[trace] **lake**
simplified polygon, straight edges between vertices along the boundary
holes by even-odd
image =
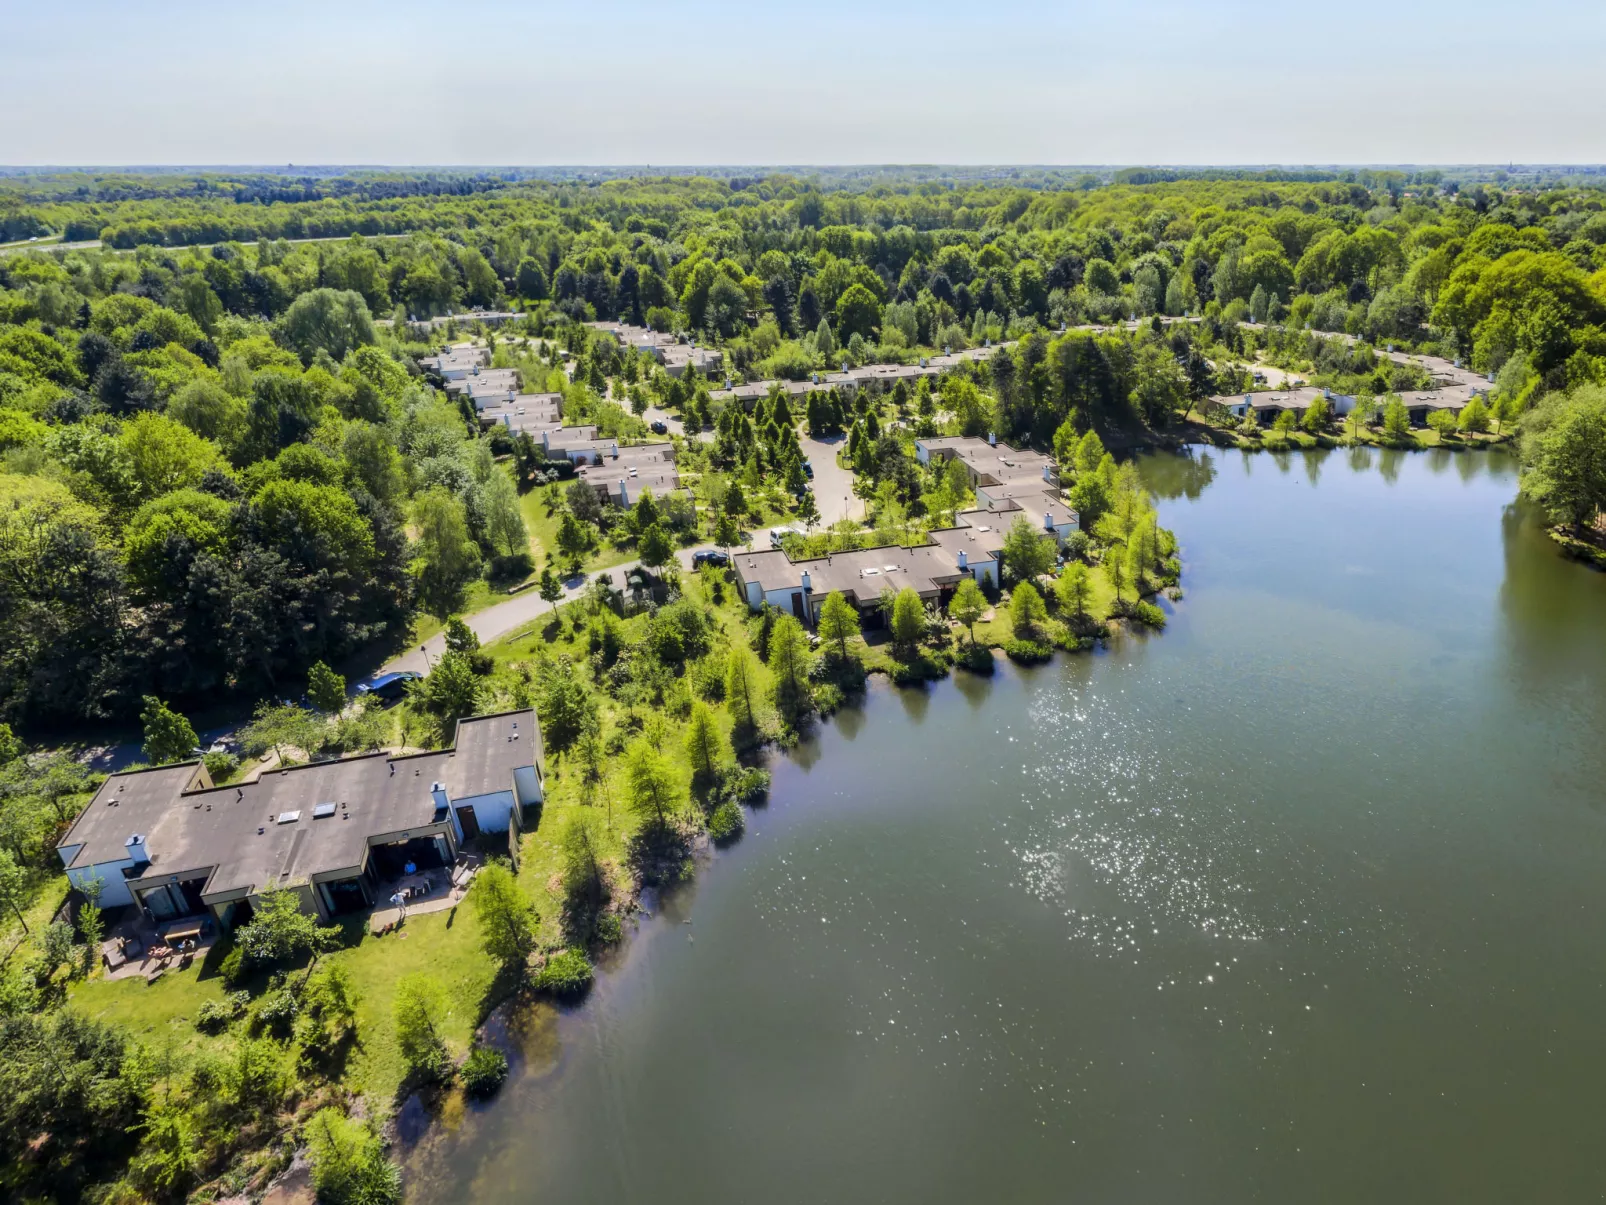
[[[641,927],[582,1008],[527,1017],[524,1058],[497,1101],[440,1129],[412,1158],[413,1200],[586,1203],[1459,1201],[1598,1201],[1606,1191],[1606,797],[1606,578],[1563,560],[1516,503],[1516,466],[1503,454],[1335,452],[1149,458],[1143,468],[1183,546],[1185,594],[1163,635],[1121,637],[1100,653],[902,692],[884,684],[775,764],[772,796],[741,841]]]

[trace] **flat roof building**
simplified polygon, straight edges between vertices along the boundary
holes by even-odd
[[[487,832],[519,831],[523,808],[543,799],[543,771],[541,732],[534,710],[524,709],[458,721],[452,749],[404,756],[379,753],[264,772],[255,781],[216,788],[199,762],[110,775],[57,847],[69,880],[80,889],[98,879],[104,907],[135,905],[154,922],[209,913],[226,929],[247,920],[254,900],[271,887],[298,891],[303,909],[324,919],[372,906],[381,900],[380,883],[401,874],[407,864],[426,868],[451,865],[462,842]]]

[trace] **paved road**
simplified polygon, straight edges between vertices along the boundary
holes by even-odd
[[[550,612],[553,605],[540,598],[534,587],[507,600],[465,617],[465,621],[482,643],[489,643]],[[425,675],[445,651],[444,633],[439,633],[423,644],[386,663],[376,672],[383,673],[408,670]],[[630,572],[640,567],[640,562],[633,560],[616,566],[581,575],[564,582],[564,595],[558,605],[575,598],[600,574],[610,574],[616,588],[622,586]],[[712,548],[713,544],[702,544],[680,550],[677,555],[682,568],[690,570],[694,552]]]
[[[844,436],[832,436],[820,441],[800,432],[799,441],[802,452],[815,471],[812,483],[816,504],[821,516],[821,526],[828,526],[844,518],[864,518],[864,503],[852,494],[853,474],[837,465],[836,452],[844,441]]]

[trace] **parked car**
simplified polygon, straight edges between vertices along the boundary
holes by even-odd
[[[815,473],[810,460],[804,459],[802,463],[802,467],[806,477],[811,480],[814,478]]]
[[[359,695],[372,694],[384,700],[391,701],[400,699],[406,690],[408,683],[419,679],[423,676],[413,671],[398,671],[378,675],[366,682],[360,683],[355,687],[355,693]]]
[[[650,425],[650,429],[654,434],[663,435],[668,433],[668,429],[667,424],[661,421],[653,421]]]
[[[781,549],[786,535],[803,534],[793,527],[776,527],[769,530],[770,546],[775,549]]]
[[[721,550],[700,550],[693,554],[693,568],[699,568],[704,565],[713,565],[717,567],[726,567],[729,563],[729,555]]]

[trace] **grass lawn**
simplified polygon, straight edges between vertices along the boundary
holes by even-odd
[[[329,955],[327,960],[344,964],[361,994],[356,1008],[359,1042],[346,1067],[346,1086],[365,1095],[375,1108],[387,1109],[406,1073],[404,1061],[396,1043],[392,1014],[398,980],[419,971],[435,977],[445,987],[451,1007],[442,1031],[454,1055],[465,1053],[474,1030],[492,1002],[489,998],[496,976],[496,966],[481,949],[479,923],[470,908],[461,904],[450,910],[409,917],[399,931],[378,937],[366,932],[358,944]]]
[[[36,936],[44,930],[65,901],[68,890],[67,880],[61,873],[45,870],[31,869],[27,885],[29,903],[22,908],[22,915],[29,935]],[[16,914],[8,909],[0,917],[0,953],[11,949],[14,944],[25,935]]]
[[[205,1001],[221,999],[225,992],[222,978],[215,972],[219,956],[210,953],[208,958],[194,962],[187,970],[169,970],[151,984],[141,976],[112,980],[102,977],[79,983],[70,990],[70,1001],[82,1014],[116,1025],[132,1035],[150,1050],[161,1051],[170,1047],[175,1054],[192,1054],[213,1046],[221,1048],[229,1043],[228,1037],[209,1037],[196,1030],[193,1022],[199,1008]]]

